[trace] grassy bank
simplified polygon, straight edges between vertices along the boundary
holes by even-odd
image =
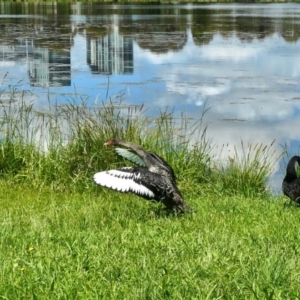
[[[273,145],[251,144],[242,144],[242,151],[235,150],[231,156],[220,159],[214,153],[215,144],[207,135],[207,127],[203,121],[203,117],[198,120],[192,120],[186,117],[183,111],[176,119],[173,112],[168,110],[159,112],[156,116],[147,116],[147,108],[140,106],[130,106],[122,104],[122,93],[113,101],[109,101],[97,106],[90,106],[80,99],[71,99],[67,104],[57,105],[50,105],[46,108],[37,108],[25,101],[26,97],[16,89],[12,88],[8,91],[1,91],[0,96],[1,103],[0,112],[0,177],[15,184],[26,184],[38,190],[44,186],[58,192],[67,190],[76,192],[95,191],[95,187],[91,179],[94,173],[103,170],[124,166],[126,162],[115,154],[113,149],[107,149],[103,144],[115,136],[141,145],[145,148],[162,156],[171,164],[178,178],[179,185],[183,190],[192,192],[197,195],[204,194],[255,196],[268,197],[268,189],[266,182],[279,155],[274,152]]]
[[[38,109],[26,102],[23,94],[13,90],[0,92],[1,105],[0,182],[1,186],[0,197],[0,249],[0,296],[4,299],[296,299],[299,295],[299,237],[297,229],[300,216],[298,208],[292,205],[285,205],[283,198],[271,198],[266,181],[278,156],[273,149],[273,145],[242,145],[242,151],[235,151],[233,155],[221,161],[213,153],[214,142],[207,136],[207,128],[203,120],[191,120],[182,115],[178,120],[171,111],[162,112],[156,117],[146,116],[147,109],[142,107],[124,106],[121,101],[104,103],[99,106],[91,107],[82,102],[73,101],[63,105],[51,105],[46,109]],[[173,166],[178,179],[178,184],[187,202],[197,213],[175,216],[166,214],[161,204],[152,204],[133,195],[126,195],[95,186],[91,178],[95,172],[128,164],[114,153],[113,149],[106,149],[102,144],[113,137],[118,137],[135,142],[162,156]]]
[[[0,295],[2,299],[299,299],[300,239],[298,232],[300,217],[299,209],[292,205],[285,205],[283,199],[262,199],[258,197],[227,196],[221,197],[214,195],[196,196],[191,192],[185,195],[189,203],[198,212],[177,217],[164,214],[161,204],[154,204],[129,195],[122,195],[105,191],[100,194],[92,193],[58,193],[47,189],[37,192],[23,185],[12,186],[2,180],[0,196],[1,200],[0,223],[0,258],[1,264],[0,279]]]

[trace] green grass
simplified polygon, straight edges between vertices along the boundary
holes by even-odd
[[[151,203],[132,195],[125,195],[99,188],[96,193],[60,193],[44,188],[38,192],[26,186],[10,184],[2,180],[0,196],[1,202],[0,221],[0,293],[1,299],[296,299],[300,297],[299,287],[300,279],[300,238],[298,230],[300,219],[300,209],[293,205],[285,205],[285,200],[281,198],[262,199],[258,197],[248,198],[236,196],[219,197],[214,195],[196,197],[186,192],[186,200],[197,212],[179,216],[167,215],[160,204]]]
[[[147,116],[147,108],[125,106],[119,98],[104,103],[100,106],[90,107],[81,99],[71,99],[67,104],[50,106],[46,109],[38,109],[24,101],[24,93],[11,86],[9,91],[0,90],[0,186],[0,299],[205,299],[299,299],[300,265],[298,258],[300,250],[298,227],[300,219],[300,209],[294,205],[285,205],[285,199],[272,197],[268,190],[267,181],[274,164],[281,155],[274,152],[273,145],[251,144],[241,144],[242,151],[235,150],[232,156],[221,159],[213,154],[214,143],[207,135],[207,127],[202,117],[198,120],[190,120],[183,114],[176,119],[173,112],[164,111],[155,116]],[[110,168],[117,168],[130,163],[117,156],[112,148],[105,148],[103,144],[114,136],[134,142],[164,157],[175,170],[179,187],[186,201],[196,212],[179,215],[173,215],[166,212],[161,204],[153,204],[133,195],[122,194],[94,185],[92,175],[96,172]]]

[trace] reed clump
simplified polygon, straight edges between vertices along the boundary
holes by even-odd
[[[56,191],[79,191],[94,190],[95,186],[92,181],[92,175],[97,171],[124,166],[124,161],[111,150],[105,148],[104,143],[111,138],[116,137],[136,143],[164,157],[175,170],[180,188],[185,192],[201,194],[217,193],[221,195],[241,194],[247,196],[259,195],[263,196],[268,194],[266,180],[272,171],[272,167],[276,159],[273,145],[242,145],[242,152],[235,150],[234,156],[230,158],[226,165],[219,163],[215,153],[212,140],[207,137],[207,127],[203,119],[205,112],[200,120],[192,120],[186,117],[184,113],[176,119],[173,111],[162,111],[155,117],[147,116],[147,109],[142,106],[123,105],[122,97],[92,106],[82,100],[78,103],[74,100],[61,104],[50,105],[46,108],[38,109],[31,103],[26,103],[24,95],[12,87],[9,91],[0,91],[0,176],[10,182],[21,182],[31,185],[36,188],[46,186]]]
[[[275,150],[273,147],[275,140],[268,146],[260,143],[253,144],[249,143],[245,144],[242,140],[238,151],[237,146],[234,146],[232,155],[228,156],[226,160],[224,160],[220,167],[217,167],[214,175],[218,177],[218,182],[219,192],[228,195],[233,195],[242,194],[247,197],[262,196],[268,193],[269,191],[267,184],[267,179],[272,170],[277,159]],[[223,145],[222,150],[225,152],[226,145]]]

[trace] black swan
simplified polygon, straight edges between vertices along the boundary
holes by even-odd
[[[293,156],[288,163],[286,170],[286,175],[283,180],[282,187],[283,193],[292,200],[300,204],[300,178],[297,177],[296,167],[296,163],[300,164],[300,157],[298,156]]]
[[[191,208],[185,203],[181,194],[176,185],[175,175],[173,170],[166,161],[154,153],[148,152],[138,145],[115,138],[105,143],[106,146],[123,146],[130,149],[116,148],[117,153],[139,166],[133,167],[126,167],[116,170],[110,170],[96,173],[93,178],[97,184],[125,193],[130,192],[135,194],[148,200],[153,200],[157,202],[161,202],[169,209],[175,212],[191,211]]]

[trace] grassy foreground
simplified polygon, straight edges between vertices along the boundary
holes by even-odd
[[[200,196],[185,194],[189,204],[198,212],[179,216],[166,215],[160,204],[153,204],[131,195],[123,195],[102,190],[98,193],[58,193],[44,188],[38,193],[25,186],[16,186],[1,182],[0,241],[0,299],[298,299],[300,295],[299,287],[300,279],[300,238],[298,230],[300,219],[300,210],[292,205],[285,205],[283,199],[265,199],[234,196],[217,197],[212,195]]]

